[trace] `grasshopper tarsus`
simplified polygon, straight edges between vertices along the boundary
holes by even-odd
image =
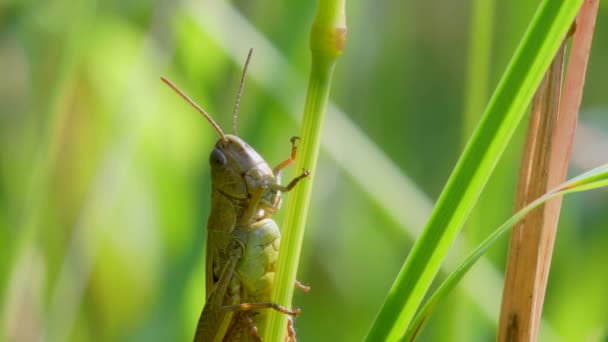
[[[290,157],[273,168],[273,173],[276,175],[280,173],[283,169],[291,165],[295,162],[295,160],[297,153],[297,149],[296,142],[301,139],[297,136],[293,136],[290,140],[292,146],[291,147],[291,152]]]
[[[298,308],[297,307],[294,311],[290,312],[282,312],[289,315],[293,317],[297,317],[301,312],[302,311]]]
[[[295,280],[295,284],[294,282],[295,287],[300,289],[302,292],[307,293],[311,290],[311,287],[304,284],[297,280]]]

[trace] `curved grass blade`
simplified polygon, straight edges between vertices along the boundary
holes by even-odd
[[[510,218],[485,239],[465,260],[454,272],[449,275],[446,279],[426,302],[416,315],[406,333],[404,340],[411,341],[417,336],[436,304],[456,286],[460,280],[475,263],[485,252],[491,246],[501,237],[508,232],[510,228],[522,219],[531,211],[553,198],[572,193],[590,190],[608,186],[608,164],[606,164],[580,175],[550,191],[532,202]]]

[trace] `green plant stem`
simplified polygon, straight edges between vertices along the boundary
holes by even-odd
[[[311,177],[297,185],[290,194],[283,229],[283,233],[272,296],[272,301],[290,307],[294,289],[306,221],[321,141],[322,128],[330,91],[332,76],[336,60],[341,54],[344,46],[346,35],[345,12],[345,0],[321,0],[318,4],[315,19],[311,31],[310,47],[312,54],[312,61],[309,85],[303,116],[303,124],[300,136],[301,140],[296,165],[297,173],[304,169],[311,169]],[[283,314],[270,311],[263,335],[264,341],[283,341],[287,328],[287,317]]]

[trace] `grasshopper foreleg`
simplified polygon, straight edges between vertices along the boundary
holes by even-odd
[[[296,143],[300,138],[294,135],[290,140],[292,146],[291,153],[289,158],[273,168],[273,172],[277,179],[280,179],[280,172],[285,168],[293,164],[295,160],[297,153],[297,148]],[[303,170],[303,173],[292,180],[287,186],[283,186],[279,184],[270,184],[269,188],[283,192],[287,192],[291,190],[300,180],[310,175],[310,170]]]
[[[301,180],[309,176],[311,171],[307,170],[303,170],[302,174],[301,174],[293,179],[287,186],[283,186],[279,184],[271,184],[268,186],[270,189],[277,190],[283,192],[288,192]]]

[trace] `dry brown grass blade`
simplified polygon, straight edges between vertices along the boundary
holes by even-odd
[[[499,341],[529,341],[533,335],[536,296],[540,295],[536,277],[540,271],[538,262],[541,252],[542,241],[552,237],[546,235],[544,208],[540,207],[529,214],[522,222],[515,226],[511,238],[509,256],[506,273],[499,330]],[[535,95],[530,118],[525,149],[520,172],[514,211],[518,211],[549,190],[548,181],[548,172],[552,139],[557,119],[565,45],[563,44]]]
[[[517,210],[565,180],[581,101],[585,75],[598,4],[598,0],[586,0],[582,6],[576,21],[576,27],[563,92],[560,99],[561,76],[563,63],[564,47],[560,50],[539,89],[534,101],[520,174],[515,206]],[[561,205],[561,198],[557,198],[529,214],[525,220],[514,228],[511,239],[505,281],[498,338],[499,341],[527,341],[536,340],[538,332],[550,264]]]

